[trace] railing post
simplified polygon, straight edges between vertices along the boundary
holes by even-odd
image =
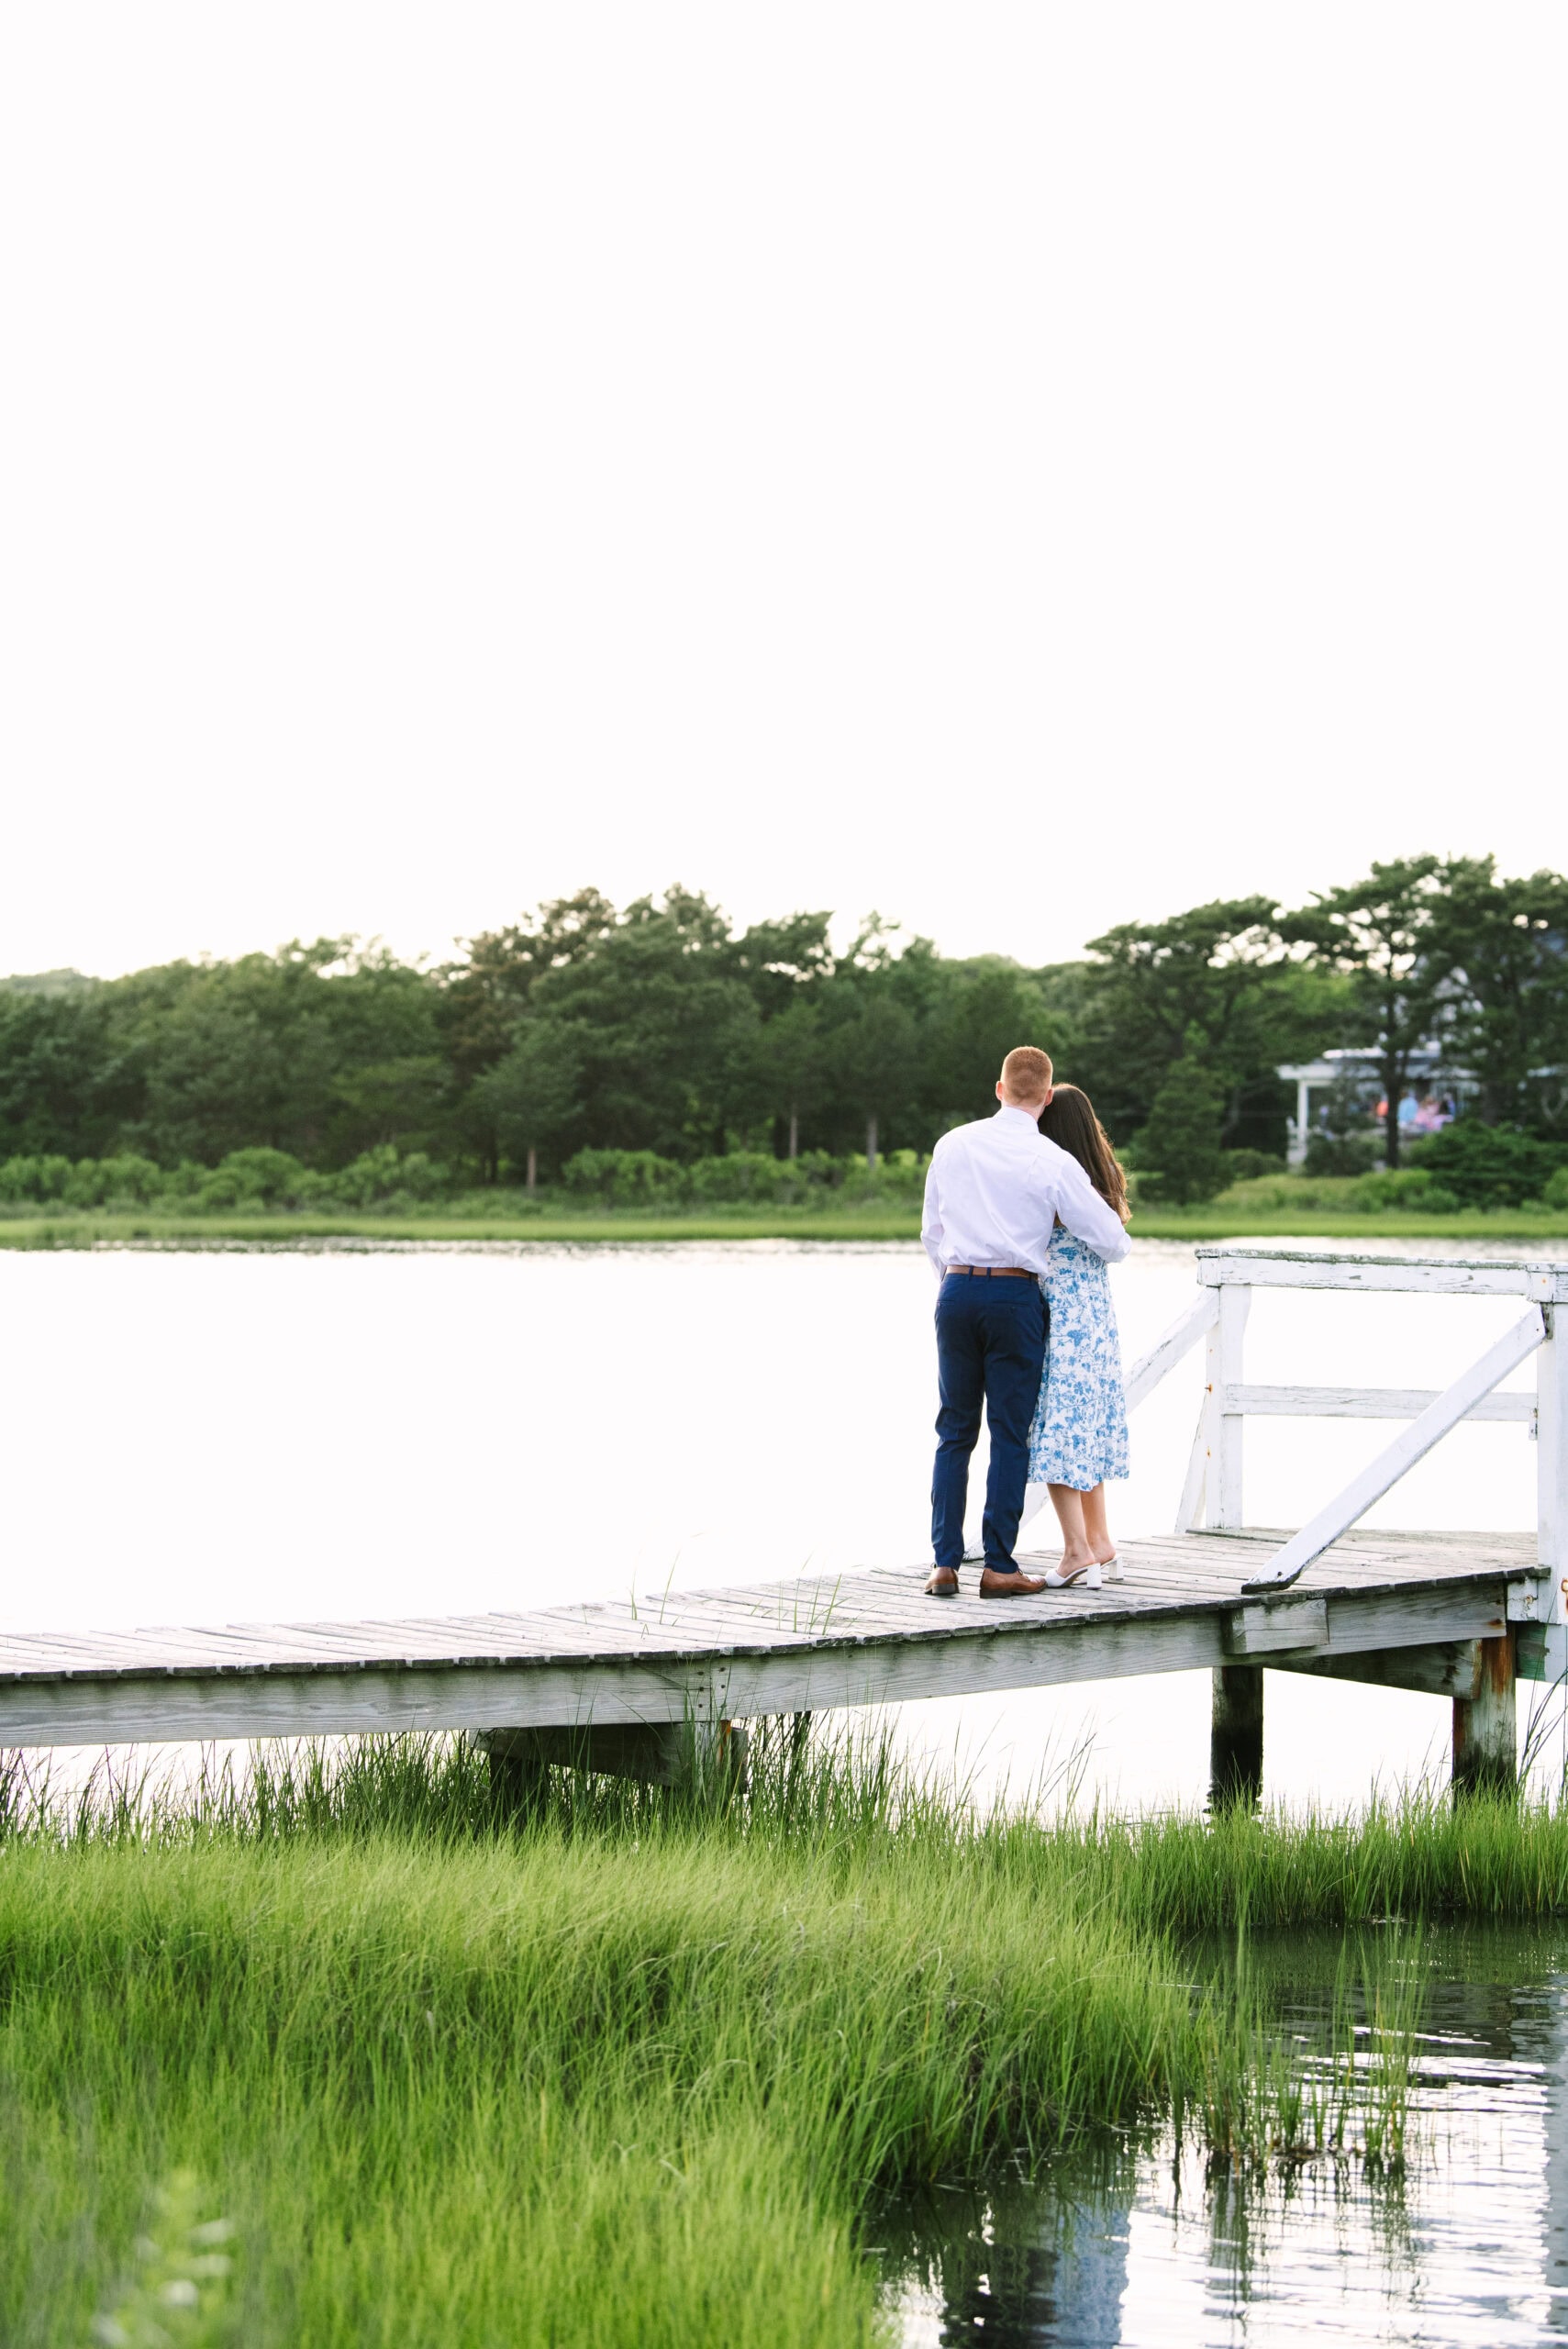
[[[1544,1575],[1551,1575],[1548,1621],[1561,1624],[1564,1615],[1562,1582],[1568,1575],[1568,1328],[1560,1332],[1556,1317],[1565,1308],[1552,1301],[1542,1307],[1547,1334],[1537,1356],[1537,1391],[1538,1562]]]
[[[1240,1414],[1226,1410],[1227,1390],[1242,1383],[1243,1341],[1251,1298],[1251,1286],[1228,1284],[1220,1288],[1218,1315],[1207,1341],[1206,1365],[1207,1386],[1206,1403],[1210,1431],[1205,1492],[1205,1519],[1209,1531],[1238,1530],[1244,1524],[1242,1482],[1244,1420]]]
[[[1225,1385],[1240,1383],[1242,1341],[1251,1299],[1250,1286],[1220,1282],[1216,1288],[1216,1313],[1205,1338],[1205,1383],[1194,1442],[1174,1528],[1178,1533],[1195,1530],[1201,1521],[1211,1531],[1242,1524],[1241,1465],[1242,1423],[1239,1416],[1223,1412]]]

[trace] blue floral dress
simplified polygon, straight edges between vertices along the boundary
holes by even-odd
[[[1050,1327],[1040,1388],[1029,1437],[1029,1482],[1059,1484],[1085,1492],[1107,1478],[1125,1478],[1129,1474],[1128,1431],[1118,1328],[1106,1263],[1095,1251],[1058,1224],[1052,1231],[1042,1287],[1049,1303]]]

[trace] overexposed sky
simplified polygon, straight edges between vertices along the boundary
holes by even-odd
[[[621,899],[682,879],[747,918],[799,907],[879,907],[952,950],[1055,959],[1109,922],[1258,888],[1293,898],[1406,850],[1496,851],[1509,870],[1568,864],[1568,13],[1551,5],[1103,6],[593,5],[54,6],[21,0],[0,18],[0,970],[98,970],[351,929],[421,952],[590,881]]]

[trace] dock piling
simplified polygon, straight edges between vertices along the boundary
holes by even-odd
[[[1452,1785],[1456,1798],[1479,1792],[1514,1792],[1518,1782],[1515,1631],[1510,1631],[1502,1636],[1479,1642],[1480,1662],[1475,1696],[1452,1700]]]
[[[1213,1809],[1239,1802],[1255,1805],[1262,1794],[1263,1743],[1263,1666],[1246,1664],[1224,1664],[1212,1669],[1210,1764],[1210,1803]]]

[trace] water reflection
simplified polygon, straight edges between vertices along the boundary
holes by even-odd
[[[1213,2165],[1197,2143],[1169,2127],[1074,2149],[1032,2181],[1016,2174],[974,2188],[940,2188],[882,2219],[876,2230],[904,2349],[946,2349],[952,2343],[1060,2344],[1062,2349],[1220,2349],[1296,2341],[1500,2349],[1568,2336],[1568,1940],[1557,1933],[1451,1932],[1429,1940],[1429,1993],[1412,2103],[1416,2131],[1407,2167],[1380,2173],[1354,2160],[1325,2158],[1257,2175]],[[1283,2014],[1308,2027],[1328,2017],[1336,1950],[1276,1951]]]

